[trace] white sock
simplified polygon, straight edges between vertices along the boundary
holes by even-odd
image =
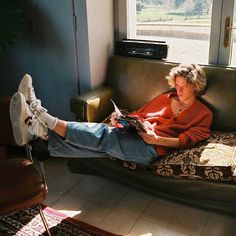
[[[44,122],[42,123],[45,123],[50,130],[53,130],[55,127],[57,123],[58,118],[57,120],[57,118],[52,116],[46,112],[43,112],[41,113],[39,118]]]

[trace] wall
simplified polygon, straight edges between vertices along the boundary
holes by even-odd
[[[33,1],[29,1],[30,10],[28,13],[31,20],[32,18],[32,48],[34,72],[34,78],[37,95],[42,99],[42,104],[54,115],[64,119],[72,119],[73,117],[69,110],[70,98],[78,93],[78,81],[76,57],[73,22],[73,10],[71,1],[61,0],[48,0]]]
[[[33,78],[36,94],[42,100],[42,104],[48,109],[50,113],[60,118],[70,120],[74,119],[74,115],[70,111],[70,98],[77,95],[81,91],[87,91],[103,82],[106,77],[106,71],[107,59],[112,52],[113,44],[113,1],[109,0],[91,1],[93,0],[49,0],[23,0],[24,5],[25,23],[25,29],[21,36],[15,45],[0,55],[0,95],[11,95],[17,90],[18,84],[21,78],[25,73],[29,73]],[[77,31],[74,25],[74,15],[77,15]],[[95,26],[98,21],[102,28],[102,30]]]
[[[94,4],[94,0],[88,0],[87,3],[88,28],[89,36],[90,54],[91,76],[91,87],[93,88],[98,86],[106,77],[107,65],[108,59],[112,51],[113,47],[114,37],[113,33],[114,29],[113,12],[113,1],[109,0],[99,0],[99,4]]]
[[[79,65],[80,91],[84,92],[88,91],[104,82],[106,78],[108,58],[112,54],[113,50],[114,40],[114,4],[112,0],[101,0],[97,1],[91,0],[84,1],[76,0],[76,14],[79,22],[83,22],[82,27],[78,26],[77,40],[78,46]]]
[[[26,18],[24,30],[21,35],[14,44],[9,48],[0,54],[0,96],[10,96],[15,92],[21,76],[27,71],[29,73],[33,73],[32,52],[31,40],[30,33],[30,26]]]

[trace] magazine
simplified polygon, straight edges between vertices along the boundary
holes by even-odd
[[[130,117],[129,113],[121,111],[117,106],[113,100],[111,99],[112,104],[113,102],[114,108],[115,116],[114,118],[125,128],[131,130],[129,129],[134,129],[138,131],[138,132],[143,131],[141,132],[146,132],[146,129],[143,123],[139,117],[131,116]]]

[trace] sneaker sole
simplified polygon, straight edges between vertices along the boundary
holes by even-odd
[[[9,110],[13,133],[16,144],[20,146],[24,145],[28,143],[27,134],[25,127],[25,108],[24,110],[25,100],[24,95],[18,92],[12,96],[10,103],[10,107]]]
[[[25,97],[26,100],[30,99],[27,97],[28,93],[28,89],[30,84],[32,87],[32,79],[29,75],[25,75],[22,79],[20,83],[18,88],[18,92],[22,93]],[[24,88],[26,88],[26,91],[24,91]]]

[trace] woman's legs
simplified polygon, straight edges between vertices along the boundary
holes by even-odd
[[[66,136],[67,128],[67,122],[63,120],[58,119],[54,128],[52,131],[59,135],[63,138],[67,137]]]
[[[130,133],[123,130],[118,129],[109,127],[102,123],[67,122],[67,129],[65,138],[62,138],[54,133],[50,131],[48,143],[49,144],[48,148],[51,156],[64,157],[84,158],[93,157],[103,157],[112,156],[122,160],[132,161],[146,165],[150,164],[154,160],[156,156],[156,152],[154,146],[146,144],[140,137],[136,132]]]
[[[27,77],[24,81],[23,86],[19,86],[22,93],[18,93],[13,96],[15,99],[16,103],[13,107],[11,114],[16,125],[13,128],[13,132],[18,135],[17,145],[23,145],[29,142],[34,137],[44,137],[48,130],[48,129],[54,131],[49,133],[49,148],[50,154],[54,156],[75,157],[98,157],[110,155],[123,160],[133,161],[147,165],[156,157],[156,152],[154,147],[145,143],[137,133],[130,133],[108,127],[104,124],[75,122],[67,122],[56,118],[47,113],[47,110],[41,106],[41,102],[36,98],[32,84],[31,78]]]

